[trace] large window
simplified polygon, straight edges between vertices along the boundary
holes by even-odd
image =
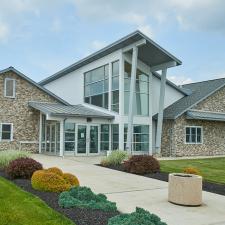
[[[147,125],[133,125],[133,134],[132,147],[132,151],[149,151],[149,126]],[[126,123],[124,126],[124,149],[126,148],[127,134],[128,127]]]
[[[189,144],[201,144],[202,142],[202,127],[196,126],[187,126],[186,129],[186,143]]]
[[[5,78],[4,91],[4,97],[13,98],[15,98],[16,95],[15,92],[16,87],[15,89],[16,82],[15,79],[7,78]]]
[[[71,152],[75,151],[75,123],[65,123],[65,151],[67,152]]]
[[[1,123],[0,126],[0,141],[12,141],[13,137],[13,124],[9,123]]]
[[[136,84],[134,98],[134,115],[139,115],[148,116],[149,114],[149,76],[137,69],[136,74]],[[129,106],[130,87],[131,77],[131,64],[125,61],[125,67],[124,65],[125,70],[124,77],[124,110],[125,114],[128,114]]]
[[[119,61],[117,61],[112,63],[112,100],[111,107],[112,111],[119,112]]]
[[[100,67],[88,72],[84,74],[84,90],[85,102],[94,105],[108,109],[108,99],[109,79],[109,71],[108,64],[104,66]]]
[[[109,124],[102,124],[101,127],[101,149],[102,151],[106,151],[109,150],[109,128],[110,128]]]
[[[112,146],[112,150],[118,150],[119,148],[119,125],[117,124],[112,124],[111,126]]]

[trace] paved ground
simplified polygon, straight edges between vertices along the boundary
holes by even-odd
[[[187,207],[177,206],[167,202],[167,183],[165,182],[139,176],[96,166],[93,164],[99,161],[99,157],[72,157],[63,159],[59,157],[39,155],[33,155],[33,158],[39,161],[46,167],[56,166],[61,168],[66,172],[70,172],[77,175],[82,185],[90,186],[94,192],[106,194],[109,200],[117,202],[119,210],[123,212],[133,212],[136,206],[142,207],[160,216],[162,220],[168,223],[168,225],[225,225],[225,196],[218,195],[206,192],[203,192],[204,205],[200,207]]]

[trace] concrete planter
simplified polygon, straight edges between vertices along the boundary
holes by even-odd
[[[197,175],[190,174],[176,173],[171,173],[173,174],[169,174],[169,182],[168,197],[168,201],[175,204],[187,206],[200,206],[202,203],[202,177]]]

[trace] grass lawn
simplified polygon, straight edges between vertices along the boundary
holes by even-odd
[[[71,221],[52,209],[47,206],[43,201],[33,195],[29,193],[25,192],[12,183],[0,177],[0,225],[29,225],[33,224],[34,225],[75,225]]]
[[[175,172],[183,172],[184,168],[189,167],[193,167],[199,169],[204,179],[208,181],[218,183],[225,184],[225,157],[219,157],[221,158],[217,158],[197,159],[177,160],[165,160],[167,161],[162,160],[160,161],[161,171],[164,172],[170,172],[168,173]]]

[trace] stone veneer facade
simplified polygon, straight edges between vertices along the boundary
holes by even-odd
[[[204,155],[225,155],[225,122],[214,121],[198,120],[194,120],[186,119],[186,115],[184,114],[175,120],[164,120],[162,139],[162,156],[181,156]],[[225,113],[225,86],[219,90],[202,101],[193,107],[191,108],[198,110],[216,112],[221,112]],[[202,126],[203,132],[203,144],[185,144],[185,126]]]
[[[28,101],[56,102],[57,100],[40,89],[34,85],[22,78],[13,71],[9,71],[4,73],[0,75],[0,123],[13,123],[13,141],[4,141],[0,142],[0,150],[16,149],[20,149],[20,141],[37,142],[33,144],[24,144],[21,146],[23,150],[28,150],[34,152],[38,150],[39,130],[39,125],[40,115],[39,111],[35,110],[28,106]],[[4,97],[4,82],[5,78],[12,78],[16,80],[16,98],[8,98]]]

